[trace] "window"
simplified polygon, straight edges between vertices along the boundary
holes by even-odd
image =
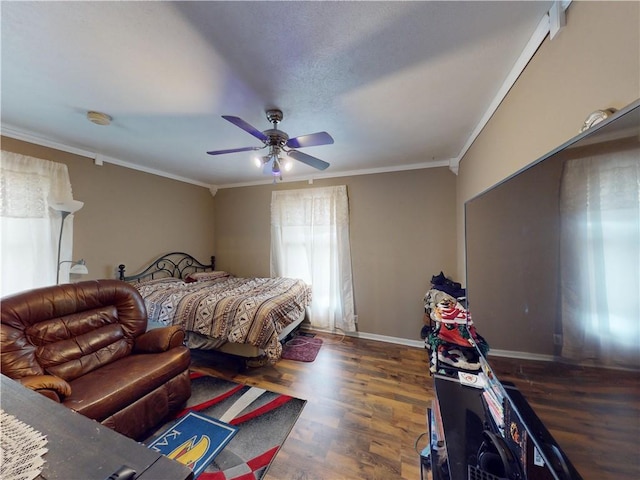
[[[271,208],[271,276],[300,278],[312,286],[312,302],[310,320],[313,327],[330,331],[338,329],[345,331],[355,331],[355,323],[349,233],[349,223],[348,200],[346,186],[318,188],[273,192]]]
[[[2,161],[0,165],[0,248],[1,274],[0,292],[2,296],[20,291],[56,283],[58,239],[62,218],[60,212],[48,207],[52,204],[72,201],[71,188],[66,165],[4,151],[2,151]],[[72,216],[66,219],[63,239],[61,245],[61,258],[70,258],[72,243]],[[61,281],[68,281],[68,268],[66,276],[61,276]]]
[[[567,161],[564,168],[561,193],[561,274],[567,273],[563,279],[580,278],[577,282],[561,281],[562,296],[563,356],[578,361],[590,360],[597,363],[615,366],[637,366],[640,361],[640,321],[630,322],[624,319],[640,319],[640,259],[637,254],[640,241],[640,158],[637,150],[628,150],[611,154],[598,155],[593,158]]]

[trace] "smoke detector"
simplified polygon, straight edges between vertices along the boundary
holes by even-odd
[[[87,111],[87,119],[93,123],[99,125],[105,126],[110,124],[112,120],[112,117],[104,113],[93,111]]]

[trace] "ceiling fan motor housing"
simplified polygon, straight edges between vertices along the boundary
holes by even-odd
[[[269,146],[273,146],[284,147],[289,138],[289,136],[284,132],[277,129],[277,124],[282,121],[283,117],[282,111],[278,109],[272,109],[266,111],[266,115],[268,120],[272,123],[274,128],[266,130],[261,133],[268,137],[268,141],[264,143]]]
[[[272,146],[277,146],[284,147],[287,141],[288,141],[289,137],[285,132],[275,129],[264,130],[263,134],[268,137],[267,145]]]
[[[266,115],[269,122],[273,124],[273,123],[277,123],[281,122],[283,118],[283,114],[281,110],[277,109],[271,109],[266,111]]]

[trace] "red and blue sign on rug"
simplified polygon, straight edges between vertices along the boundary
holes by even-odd
[[[156,451],[189,467],[194,473],[194,479],[210,464],[234,436],[237,432],[238,428],[210,417],[191,411],[170,427],[147,447]]]

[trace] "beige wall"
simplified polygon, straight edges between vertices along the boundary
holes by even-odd
[[[218,267],[239,276],[270,276],[270,203],[272,190],[316,187],[344,184],[348,187],[351,221],[350,229],[356,312],[359,316],[359,331],[378,335],[417,340],[422,326],[423,309],[422,298],[429,287],[431,276],[442,271],[451,276],[456,269],[455,175],[447,168],[439,168],[321,180],[312,185],[302,182],[218,190],[214,199],[208,189],[109,164],[97,167],[91,159],[9,138],[2,137],[2,149],[67,164],[75,198],[86,203],[74,219],[74,258],[85,258],[90,274],[71,279],[113,278],[118,264],[125,263],[129,273],[134,273],[160,255],[173,250],[185,251],[204,261],[215,253]]]
[[[640,4],[636,2],[573,2],[567,13],[567,25],[553,41],[545,41],[486,127],[461,161],[458,179],[446,168],[420,170],[316,181],[313,186],[347,184],[351,207],[351,234],[356,303],[360,331],[416,340],[422,323],[422,299],[432,275],[442,271],[458,280],[464,280],[463,206],[464,202],[574,136],[588,114],[596,109],[610,107],[620,108],[640,97]],[[160,254],[173,250],[185,250],[204,260],[215,253],[219,267],[240,275],[269,275],[269,215],[270,193],[273,188],[304,188],[310,185],[297,183],[219,190],[214,200],[207,189],[112,165],[96,166],[89,159],[3,137],[1,148],[68,164],[75,197],[86,203],[75,219],[74,257],[87,259],[91,278],[111,276],[118,263],[126,263],[133,272]]]
[[[216,196],[216,251],[220,268],[244,276],[269,276],[270,246],[270,212],[271,192],[275,189],[291,189],[319,187],[333,185],[347,185],[350,207],[350,232],[356,313],[359,317],[358,330],[365,333],[417,340],[423,323],[423,297],[429,287],[431,276],[442,271],[451,276],[456,269],[455,246],[455,176],[447,167],[420,170],[319,180],[312,185],[302,182],[228,189],[221,189]]]
[[[461,161],[457,183],[458,245],[458,274],[462,279],[465,268],[464,253],[464,202],[547,153],[576,135],[584,120],[592,111],[610,107],[621,108],[640,98],[640,2],[577,2],[573,1],[567,12],[567,25],[553,41],[547,38],[485,128]],[[499,345],[503,343],[501,337],[487,339]],[[483,324],[478,324],[478,330],[483,333]]]
[[[39,158],[65,163],[68,167],[74,198],[84,202],[83,208],[74,215],[74,259],[85,258],[90,275],[76,276],[72,281],[101,278],[114,278],[118,263],[126,263],[128,272],[133,273],[164,253],[177,250],[186,251],[205,262],[214,252],[214,199],[208,189],[106,163],[102,166],[97,166],[88,158],[24,142],[2,136],[2,149]]]
[[[461,161],[458,179],[458,200],[463,202],[525,166],[576,135],[586,117],[595,110],[611,107],[619,109],[640,98],[640,2],[573,2],[567,11],[567,25],[554,40],[546,39],[492,118]]]

